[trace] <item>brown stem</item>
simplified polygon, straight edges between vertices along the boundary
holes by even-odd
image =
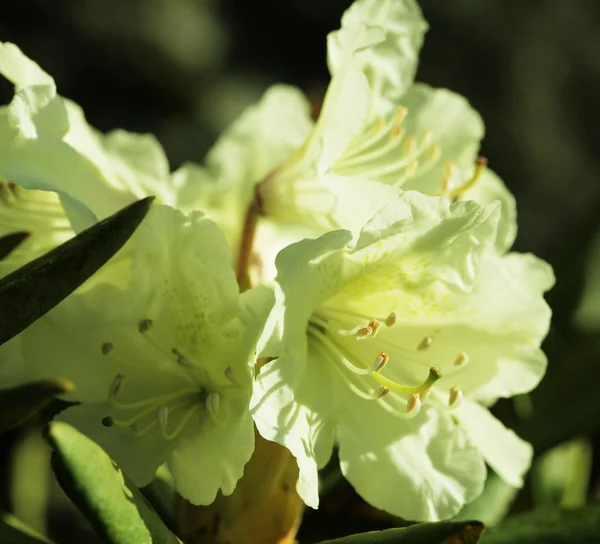
[[[249,268],[258,221],[261,214],[262,204],[258,190],[259,186],[257,184],[254,194],[254,198],[246,210],[238,256],[236,275],[240,291],[243,292],[249,289],[251,285],[249,274]]]

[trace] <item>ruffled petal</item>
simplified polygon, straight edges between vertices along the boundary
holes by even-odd
[[[417,67],[419,53],[427,27],[417,3],[413,0],[361,0],[353,3],[343,16],[341,29],[328,35],[328,66],[333,77],[344,68],[344,63],[348,62],[347,52],[349,48],[353,50],[352,61],[366,76],[371,91],[369,114],[370,118],[388,114],[395,106],[400,98],[412,84]]]
[[[373,401],[360,401],[346,416],[339,428],[340,462],[343,474],[365,500],[375,506],[406,519],[435,521],[449,518],[458,512],[464,504],[476,498],[483,489],[486,472],[481,454],[460,428],[452,422],[450,417],[431,408],[424,410],[412,419],[403,420],[386,413]]]
[[[512,486],[520,488],[523,484],[523,477],[531,465],[533,454],[532,446],[517,436],[513,431],[508,429],[484,407],[475,402],[466,400],[452,412],[467,434],[483,455],[485,460],[502,479]]]
[[[167,463],[174,478],[177,492],[193,504],[206,505],[213,503],[219,489],[225,495],[230,495],[234,490],[238,480],[242,477],[245,465],[251,457],[254,447],[254,432],[252,418],[247,408],[236,420],[232,419],[221,421],[206,432],[178,441],[177,446],[171,450]]]

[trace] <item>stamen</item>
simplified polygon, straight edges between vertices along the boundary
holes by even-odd
[[[372,329],[371,337],[375,337],[377,334],[379,330],[380,326],[380,322],[375,319],[371,319],[368,324],[368,328]]]
[[[394,119],[393,124],[397,127],[401,125],[404,121],[408,113],[408,108],[407,108],[403,106],[398,106],[395,111]]]
[[[434,338],[433,336],[425,336],[417,346],[417,350],[422,351],[426,350],[432,345]]]
[[[449,396],[449,406],[452,407],[456,407],[461,401],[463,397],[463,393],[462,392],[458,386],[454,386],[450,389]]]
[[[485,169],[487,165],[487,159],[483,157],[478,157],[475,161],[475,168],[473,173],[471,177],[465,183],[453,190],[449,194],[450,198],[455,199],[459,198],[464,193],[475,185],[478,180]]]
[[[216,424],[218,420],[218,414],[220,403],[220,395],[216,392],[211,392],[206,399],[205,406],[207,410],[212,422]]]
[[[153,324],[153,320],[147,318],[139,321],[138,326],[138,331],[143,334],[151,328]]]
[[[119,391],[125,377],[124,375],[119,373],[115,377],[111,383],[109,389],[109,399],[111,399],[115,397]]]
[[[465,364],[469,362],[469,357],[467,353],[465,352],[460,352],[456,357],[454,363],[456,366],[460,366]]]
[[[385,320],[385,325],[388,327],[395,325],[397,318],[396,314],[393,312],[388,315],[388,316]]]
[[[347,330],[342,329],[337,331],[339,334],[345,336],[354,336],[358,340],[362,340],[374,336],[374,329],[368,324],[367,326],[359,325],[353,329]]]
[[[132,432],[136,436],[142,436],[146,434],[154,428],[157,424],[156,418],[152,418],[144,427],[140,428],[139,421],[132,424],[129,428],[130,432]]]
[[[388,394],[390,390],[386,387],[384,386],[380,386],[374,398],[377,400]]]
[[[380,352],[373,363],[371,372],[379,373],[386,365],[387,364],[389,360],[389,356],[385,353],[384,352]]]
[[[157,413],[157,418],[161,434],[166,440],[172,440],[178,437],[194,414],[200,407],[197,403],[188,409],[175,429],[170,434],[167,430],[167,421],[168,413],[166,407],[161,407]],[[164,412],[161,413],[162,408],[164,408]]]
[[[436,367],[431,367],[428,376],[425,381],[418,385],[414,386],[408,386],[399,384],[387,378],[376,372],[372,372],[371,375],[374,379],[391,390],[399,393],[412,394],[418,394],[427,389],[428,389],[439,380],[442,376],[441,372]]]
[[[109,342],[105,342],[101,344],[101,353],[104,355],[108,355],[112,350],[114,347],[115,346],[111,343]]]
[[[409,398],[407,405],[407,414],[416,415],[419,411],[421,407],[421,400],[419,396],[420,395],[412,394]]]
[[[176,348],[172,348],[172,352],[177,358],[177,363],[186,368],[193,368],[196,366],[193,360],[187,356],[182,353],[181,351]]]
[[[423,401],[427,400],[431,393],[431,389],[426,389],[426,390],[419,393],[419,398]]]
[[[231,368],[230,366],[225,369],[224,374],[227,379],[234,385],[239,385],[239,381],[236,378],[233,371],[232,366]]]

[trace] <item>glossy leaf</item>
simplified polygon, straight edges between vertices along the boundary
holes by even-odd
[[[497,527],[488,531],[481,540],[481,544],[597,544],[600,540],[600,504],[594,504],[575,510],[541,509],[509,518]]]
[[[52,456],[52,465],[60,485],[72,501],[81,511],[102,538],[112,544],[181,544],[179,539],[168,529],[137,488],[106,453],[96,444],[68,424],[60,422],[52,422],[49,427],[48,438],[54,450]]]
[[[85,230],[75,237],[3,278],[0,282],[0,345],[20,332],[63,300],[110,259],[126,242],[146,215],[153,199],[150,197],[134,203],[106,219]]]
[[[0,260],[4,259],[31,235],[27,232],[16,232],[4,236],[0,238]]]
[[[3,512],[0,516],[0,542],[3,544],[50,544],[51,541],[38,534],[32,529],[12,515]]]
[[[56,396],[73,391],[75,386],[69,381],[61,379],[54,379],[29,383],[15,388],[0,390],[0,434],[18,426],[27,419],[50,404]]]
[[[484,529],[483,523],[476,521],[421,523],[404,528],[375,531],[323,542],[320,544],[474,544],[478,542]]]

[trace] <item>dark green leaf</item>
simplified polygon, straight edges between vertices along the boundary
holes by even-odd
[[[459,522],[420,523],[405,528],[365,533],[324,542],[320,544],[474,544],[478,542],[485,526],[479,521],[465,521]]]
[[[52,464],[59,483],[68,496],[81,511],[102,538],[112,544],[181,544],[179,539],[167,528],[156,513],[151,508],[141,493],[105,452],[99,446],[70,426],[61,422],[54,422],[50,424],[48,436],[54,451],[52,457]]]
[[[2,513],[0,516],[0,542],[3,544],[49,544],[51,541],[38,534],[32,529],[10,514]]]
[[[10,389],[0,390],[0,434],[1,434],[17,426],[40,410],[46,407],[54,400],[55,396],[73,391],[75,387],[70,381],[59,379],[54,379],[30,383]]]
[[[27,232],[17,232],[6,235],[0,238],[0,260],[4,259],[31,235]]]
[[[63,300],[111,258],[125,243],[146,215],[152,201],[150,197],[133,204],[82,232],[77,236],[5,277],[0,282],[0,345],[20,332]]]
[[[593,504],[580,509],[574,510],[542,509],[508,518],[496,528],[488,530],[480,542],[484,544],[596,544],[600,542],[600,504]]]

